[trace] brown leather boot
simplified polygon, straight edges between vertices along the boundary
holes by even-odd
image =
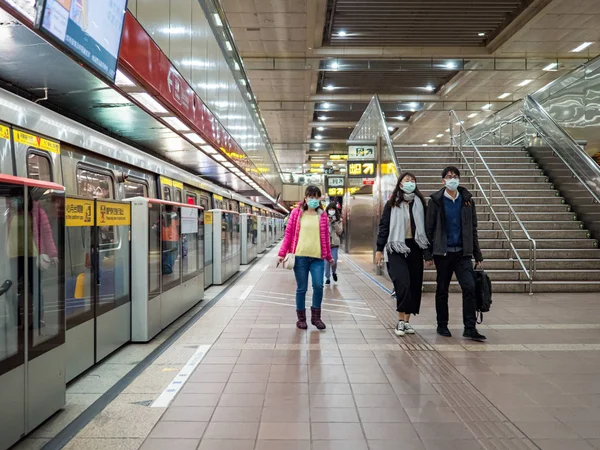
[[[308,329],[307,328],[306,310],[297,310],[297,328],[304,330]]]
[[[322,330],[326,328],[326,324],[321,320],[321,309],[315,308],[311,308],[312,317],[311,318],[311,322],[317,329]]]

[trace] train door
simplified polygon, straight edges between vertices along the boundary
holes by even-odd
[[[79,164],[76,170],[76,180],[77,196],[67,197],[67,208],[74,211],[82,210],[91,215],[91,221],[67,221],[68,249],[66,271],[66,301],[68,357],[67,362],[67,380],[72,379],[130,340],[131,330],[131,310],[129,281],[130,263],[129,226],[124,223],[130,220],[128,204],[113,204],[115,197],[115,183],[112,172],[95,166]],[[122,225],[102,224],[103,218],[123,215]],[[125,189],[131,193],[133,189]]]
[[[211,225],[206,221],[212,221],[212,213],[207,212],[212,209],[210,196],[206,193],[202,192],[198,199],[199,203],[204,209],[204,213],[202,216],[202,221],[201,226],[203,226],[205,230],[204,239],[204,266],[205,288],[213,284],[213,247],[212,230],[208,227],[204,227],[204,225]]]
[[[12,145],[12,135],[10,127],[0,122],[0,173],[5,174],[13,175],[17,172],[14,171]]]
[[[175,181],[173,181],[173,201],[177,203],[183,203],[183,184],[179,182]]]
[[[25,177],[54,182],[59,184],[63,184],[63,179],[60,160],[61,146],[59,142],[23,130],[13,129],[14,163],[16,170],[16,176]]]
[[[168,201],[173,201],[173,192],[172,194],[173,186],[173,181],[163,176],[160,176],[159,181],[159,185],[160,199]]]

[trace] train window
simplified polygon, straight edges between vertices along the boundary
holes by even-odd
[[[177,203],[182,203],[182,193],[180,189],[175,188],[174,191],[174,201]]]
[[[146,183],[129,179],[124,182],[124,198],[143,197],[148,197],[148,188]]]
[[[45,181],[53,181],[51,165],[51,162],[47,155],[32,151],[29,151],[27,158],[27,170],[28,178]]]
[[[163,185],[163,191],[162,189],[163,194],[163,198],[162,199],[167,201],[171,201],[171,190],[170,186]]]
[[[77,179],[78,195],[85,197],[104,199],[114,199],[114,187],[112,178],[110,175],[103,173],[80,168],[77,172]]]
[[[192,205],[196,205],[197,203],[197,197],[195,193],[187,192],[186,193],[186,203]]]

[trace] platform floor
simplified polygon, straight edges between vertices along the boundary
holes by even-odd
[[[578,450],[600,448],[600,294],[495,294],[492,313],[487,314],[480,331],[488,336],[488,343],[478,344],[461,339],[460,296],[451,295],[451,327],[456,337],[444,338],[435,335],[435,314],[432,294],[424,295],[422,313],[413,320],[417,335],[398,338],[392,333],[396,320],[395,305],[384,288],[390,282],[375,275],[367,257],[340,255],[339,284],[326,288],[323,308],[327,331],[295,329],[294,273],[274,269],[275,250],[269,254],[255,265],[175,343],[86,426],[65,448],[69,449],[218,450],[367,450],[509,449]]]

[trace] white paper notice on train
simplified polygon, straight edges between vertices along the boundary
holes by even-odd
[[[181,230],[182,234],[198,233],[198,209],[193,208],[181,207]]]

